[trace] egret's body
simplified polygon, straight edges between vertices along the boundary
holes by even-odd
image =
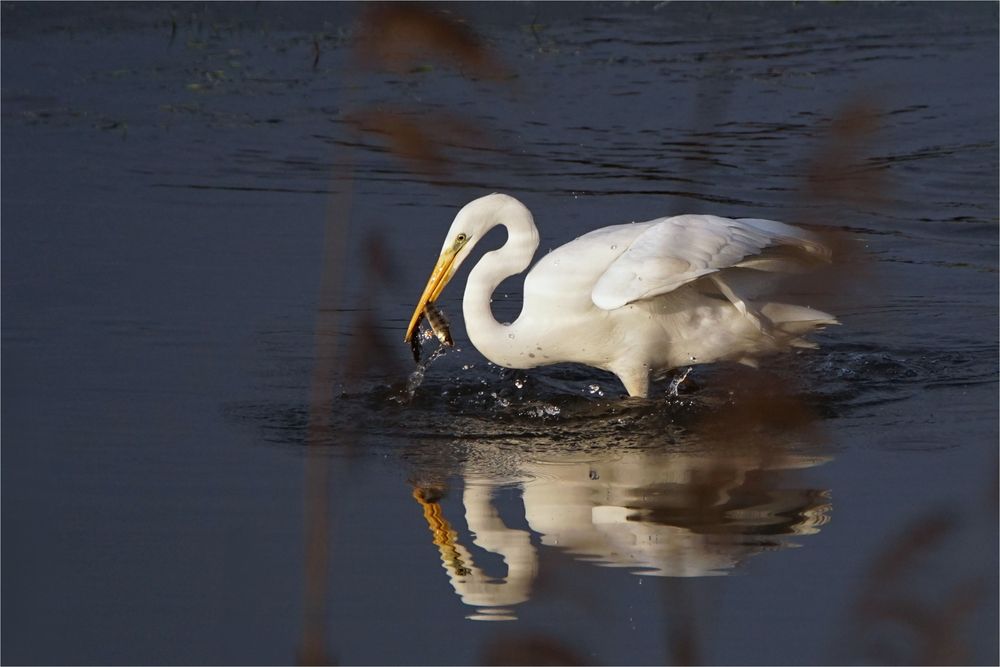
[[[805,231],[773,221],[689,215],[602,228],[581,236],[542,257],[524,279],[524,302],[520,316],[510,324],[497,323],[490,308],[491,296],[502,280],[527,268],[538,246],[538,234],[530,212],[518,200],[498,193],[472,201],[459,212],[449,231],[440,258],[414,314],[405,339],[410,340],[426,304],[433,303],[474,246],[494,225],[506,226],[509,240],[501,248],[486,253],[469,274],[463,301],[463,314],[469,339],[482,354],[498,365],[521,369],[570,361],[608,370],[618,376],[631,396],[647,396],[649,380],[676,368],[719,361],[735,361],[753,365],[755,358],[793,346],[812,346],[800,337],[818,326],[837,323],[831,315],[806,307],[753,301],[776,274],[795,272],[829,256],[829,251]]]

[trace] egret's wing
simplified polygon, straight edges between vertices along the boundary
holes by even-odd
[[[825,258],[829,252],[805,231],[775,221],[751,219],[730,219],[707,215],[684,215],[663,219],[640,234],[618,258],[614,260],[596,282],[592,291],[592,300],[599,308],[610,310],[621,307],[631,302],[669,292],[702,276],[731,267],[741,267],[769,271],[782,271],[789,262],[779,257],[764,259],[761,253],[769,248],[786,247]]]

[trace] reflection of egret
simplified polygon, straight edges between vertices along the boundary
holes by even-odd
[[[776,274],[796,272],[829,256],[829,251],[804,231],[772,220],[730,219],[704,215],[687,215],[597,229],[543,256],[525,278],[523,310],[514,323],[498,324],[490,310],[491,295],[502,280],[527,268],[538,245],[538,233],[529,210],[513,197],[494,193],[469,203],[458,213],[448,233],[439,258],[407,329],[406,340],[410,342],[426,305],[435,301],[472,249],[493,226],[504,225],[509,239],[500,249],[487,253],[469,274],[462,306],[467,332],[474,346],[494,363],[511,368],[528,368],[562,362],[577,362],[616,373],[631,396],[647,396],[649,380],[674,368],[725,360],[754,365],[755,358],[792,346],[812,346],[800,337],[819,326],[836,323],[832,315],[810,308],[770,302],[752,302]]]
[[[539,569],[539,557],[529,532],[504,525],[494,504],[494,492],[516,481],[522,488],[524,519],[543,547],[560,549],[582,560],[605,566],[626,568],[637,574],[674,577],[724,576],[752,555],[791,546],[790,538],[817,533],[826,522],[831,508],[828,492],[818,489],[786,488],[781,482],[783,471],[812,467],[828,461],[826,457],[775,452],[734,452],[671,453],[653,449],[644,451],[617,450],[609,459],[582,457],[571,451],[551,451],[542,458],[530,457],[521,462],[517,477],[499,479],[466,472],[462,503],[469,532],[476,546],[501,556],[508,571],[501,577],[490,576],[478,567],[437,504],[419,489],[413,494],[421,505],[453,587],[465,603],[478,609],[472,618],[496,620],[514,618],[510,606],[528,601]]]

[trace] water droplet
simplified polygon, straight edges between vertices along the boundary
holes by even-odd
[[[611,250],[615,250],[617,249],[617,245],[616,244],[612,244],[611,246]]]
[[[509,333],[508,336],[509,339],[515,339],[515,334],[513,333]]]
[[[588,388],[590,394],[594,394],[599,393],[600,389],[599,385],[595,384],[591,384]]]
[[[514,385],[519,389],[523,388],[525,385],[525,380],[522,378],[516,378],[514,381]]]

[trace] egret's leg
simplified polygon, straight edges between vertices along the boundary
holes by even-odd
[[[691,371],[693,367],[688,367],[683,373],[674,376],[670,383],[668,391],[668,396],[673,397],[677,397],[679,394],[679,386],[684,382]]]
[[[639,369],[617,370],[613,371],[619,378],[628,392],[630,397],[647,398],[649,386],[649,371],[644,368]]]

